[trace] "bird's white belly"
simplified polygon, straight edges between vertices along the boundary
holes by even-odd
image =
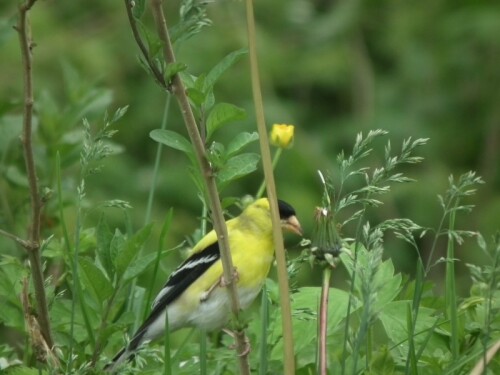
[[[219,287],[212,291],[207,299],[199,304],[197,309],[191,313],[188,319],[189,324],[209,331],[222,328],[228,322],[231,312],[231,306],[227,290],[224,288]],[[246,309],[253,301],[259,293],[260,288],[238,288],[238,295],[241,309]]]

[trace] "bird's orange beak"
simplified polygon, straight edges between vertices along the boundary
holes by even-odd
[[[282,227],[285,229],[295,233],[299,235],[300,236],[302,236],[302,229],[300,223],[297,218],[296,216],[292,216],[287,219],[288,220],[283,220],[282,223]]]

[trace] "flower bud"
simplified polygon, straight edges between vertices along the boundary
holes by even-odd
[[[294,135],[294,126],[285,124],[274,124],[272,128],[270,137],[271,139],[271,144],[275,146],[283,149],[292,147],[293,143]]]

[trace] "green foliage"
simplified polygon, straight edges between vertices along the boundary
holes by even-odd
[[[289,150],[277,172],[280,194],[296,206],[307,233],[313,225],[306,220],[314,204],[319,202],[314,170],[332,170],[325,182],[327,197],[320,205],[331,213],[322,230],[335,229],[334,241],[341,239],[342,253],[328,264],[337,264],[327,306],[328,370],[336,374],[467,374],[500,337],[500,238],[496,234],[487,242],[474,226],[486,226],[487,239],[498,226],[498,156],[495,152],[498,92],[498,68],[491,58],[496,53],[498,7],[491,4],[422,3],[419,8],[409,3],[393,4],[380,14],[381,5],[347,3],[343,5],[280,1],[259,3],[263,74],[268,118],[304,124],[298,128],[294,150]],[[145,83],[144,75],[138,73],[129,30],[118,29],[124,17],[121,7],[95,1],[83,6],[61,4],[56,13],[39,1],[32,14],[35,42],[35,162],[44,198],[42,256],[50,314],[62,373],[97,374],[150,309],[150,301],[180,257],[167,261],[167,249],[184,241],[200,215],[195,193],[204,198],[204,189],[191,142],[182,132],[178,113],[168,114],[168,129],[156,129],[163,97]],[[255,120],[247,113],[249,92],[244,64],[237,64],[245,55],[234,18],[242,4],[235,2],[222,5],[192,0],[182,2],[177,20],[171,4],[171,35],[181,60],[170,65],[163,61],[161,41],[152,29],[145,0],[134,0],[132,12],[147,53],[139,57],[141,66],[167,91],[175,74],[182,78],[201,130],[219,190],[225,192],[224,208],[231,209],[241,196],[257,186],[260,156],[252,150],[258,135],[247,126]],[[0,229],[22,235],[30,225],[27,176],[18,140],[22,127],[20,81],[17,41],[13,35],[14,10],[4,9],[0,25],[3,64],[0,106]],[[20,300],[26,284],[29,304],[36,307],[27,258],[14,242],[2,237],[0,264],[0,372],[8,374],[52,374],[56,370],[37,362]],[[315,374],[317,361],[317,328],[320,287],[314,286],[324,262],[310,262],[310,249],[289,261],[297,374]],[[281,373],[283,340],[277,286],[271,278],[266,282],[267,322],[257,309],[246,312],[253,370],[263,364],[257,353],[267,353],[264,370],[269,374]],[[180,332],[164,338],[170,345],[165,351],[152,344],[142,349],[122,373],[162,373],[167,357],[174,374],[190,374],[200,371],[198,332]],[[142,223],[145,185],[149,185],[151,146],[151,139],[187,156],[184,161],[167,151],[168,163],[157,172],[162,185],[156,191],[153,216],[164,217],[160,224]],[[208,374],[237,374],[231,338],[215,333],[208,337],[204,361]],[[354,132],[382,125],[392,135],[381,152],[377,152],[386,130],[360,131],[350,152],[340,152],[332,169],[337,149],[347,149]],[[90,41],[87,30],[109,23],[117,32]],[[105,117],[99,126],[92,125],[115,101],[132,103]],[[405,172],[423,159],[413,153],[425,144],[426,161],[423,168],[412,168],[410,179]],[[435,205],[435,192],[441,189],[451,169],[456,175]],[[488,179],[487,189],[474,196],[483,179],[469,169],[479,169]],[[487,373],[497,373],[500,365],[496,358],[489,363]],[[64,54],[62,64],[53,58]],[[112,128],[120,122],[120,134]],[[394,153],[394,143],[402,146]]]

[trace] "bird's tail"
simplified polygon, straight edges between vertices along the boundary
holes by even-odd
[[[133,352],[129,351],[126,347],[124,347],[117,353],[110,363],[109,363],[104,367],[104,371],[106,372],[113,373],[117,370],[122,363],[128,360],[133,356]]]

